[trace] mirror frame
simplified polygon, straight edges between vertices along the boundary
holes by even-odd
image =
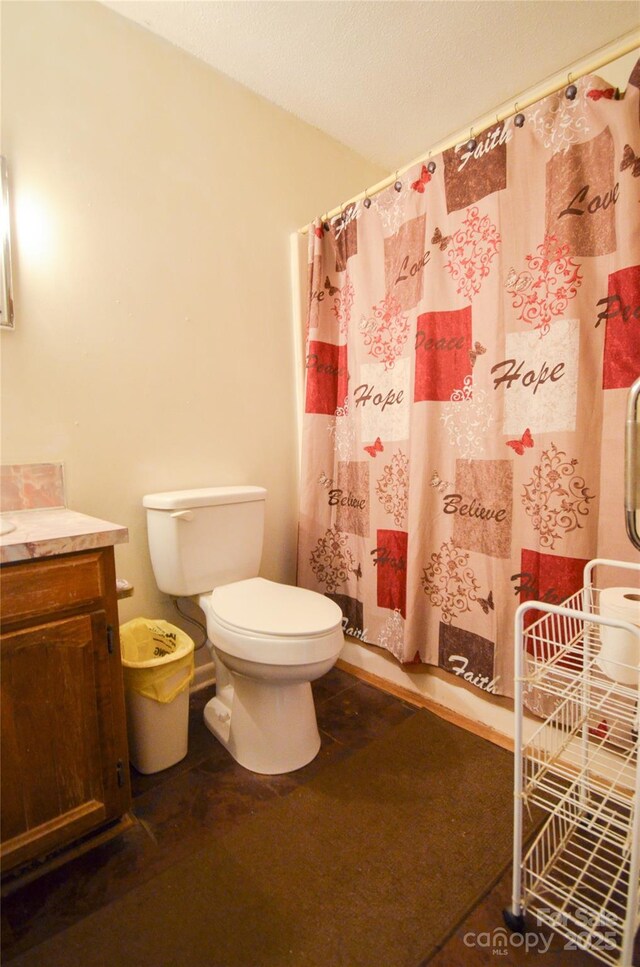
[[[15,326],[12,287],[10,209],[8,174],[7,164],[4,156],[0,156],[0,224],[2,251],[1,255],[2,273],[0,292],[0,328],[13,330]]]

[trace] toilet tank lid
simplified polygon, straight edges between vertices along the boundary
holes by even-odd
[[[265,500],[267,493],[265,488],[254,486],[227,486],[195,489],[149,494],[143,497],[143,506],[148,509],[175,510],[235,503]]]

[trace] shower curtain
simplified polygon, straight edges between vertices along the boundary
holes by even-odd
[[[325,593],[342,607],[345,632],[391,652],[400,662],[438,665],[488,693],[513,694],[513,616],[518,603],[533,599],[559,603],[581,587],[584,563],[599,555],[638,559],[624,536],[623,489],[624,416],[628,388],[640,373],[640,61],[623,97],[596,76],[585,77],[464,143],[417,165],[379,195],[348,206],[335,218],[309,227],[309,276],[298,584]]]

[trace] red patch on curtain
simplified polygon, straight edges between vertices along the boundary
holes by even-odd
[[[521,573],[513,577],[521,603],[534,600],[560,605],[582,588],[584,581],[584,568],[590,560],[545,554],[522,548],[521,553]],[[525,626],[528,627],[547,613],[533,609],[526,615]],[[562,644],[558,627],[554,631],[556,643]]]
[[[603,389],[625,388],[631,386],[640,373],[640,264],[614,272],[608,276],[608,297],[603,366]]]
[[[449,401],[454,391],[463,389],[465,378],[471,376],[472,365],[469,353],[472,347],[472,321],[471,306],[459,310],[428,312],[418,316],[415,352],[415,378],[414,401]]]
[[[306,365],[307,377],[305,411],[311,413],[333,415],[338,407],[343,407],[348,387],[347,345],[340,346],[318,341],[310,341]]]
[[[408,534],[403,531],[383,530],[377,530],[377,545],[371,554],[377,573],[377,606],[400,611],[402,617],[406,617],[406,591]]]

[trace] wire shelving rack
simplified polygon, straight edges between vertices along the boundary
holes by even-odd
[[[503,913],[511,930],[522,932],[531,917],[607,964],[631,967],[634,935],[640,925],[639,884],[640,854],[640,771],[638,767],[638,740],[640,729],[640,626],[600,613],[600,590],[593,585],[594,568],[614,567],[640,573],[640,565],[597,558],[585,567],[583,588],[559,606],[536,601],[521,604],[516,613],[515,656],[515,750],[513,883],[511,908]],[[602,631],[607,626],[627,632],[637,644],[637,660],[623,650],[620,660],[603,660]],[[538,809],[543,818],[532,842],[525,847],[523,840],[523,812]],[[525,737],[526,706],[544,710],[544,716]]]

